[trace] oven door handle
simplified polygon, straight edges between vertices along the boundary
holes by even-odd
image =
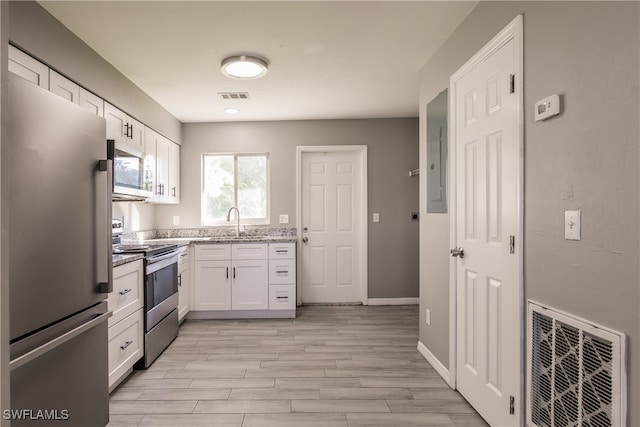
[[[148,275],[167,267],[175,264],[177,267],[178,261],[178,253],[179,252],[175,251],[168,254],[161,255],[156,257],[147,258],[146,260],[145,275]]]
[[[177,261],[177,257],[178,253],[179,252],[175,251],[170,252],[170,253],[147,258],[147,264],[153,264],[155,263],[175,256]]]

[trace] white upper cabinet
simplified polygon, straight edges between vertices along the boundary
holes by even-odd
[[[104,102],[101,98],[94,94],[81,87],[80,86],[79,93],[79,105],[84,108],[101,117],[104,117]]]
[[[148,128],[145,135],[147,150],[147,159],[153,158],[155,162],[153,193],[153,197],[148,199],[149,202],[170,204],[179,202],[179,146],[163,136]]]
[[[49,70],[49,88],[50,92],[54,93],[71,102],[77,105],[80,105],[80,86],[53,70]]]
[[[18,75],[45,89],[49,90],[49,68],[44,64],[11,45],[9,45],[8,60],[8,70],[13,73]]]
[[[168,186],[169,190],[168,195],[170,203],[179,203],[180,199],[180,146],[172,142],[169,145],[169,182]]]
[[[107,139],[112,139],[118,142],[126,144],[133,147],[142,152],[145,152],[145,129],[144,125],[109,103],[104,102],[104,115],[107,125]]]

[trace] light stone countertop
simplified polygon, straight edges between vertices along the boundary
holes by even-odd
[[[116,267],[127,263],[132,262],[143,259],[144,255],[141,253],[133,253],[129,254],[113,254],[112,259],[112,267]]]
[[[227,244],[250,243],[293,243],[297,242],[297,236],[243,236],[239,237],[229,236],[220,236],[218,237],[188,237],[166,238],[160,238],[140,240],[125,243],[146,244],[175,244],[179,247],[186,246],[192,244]],[[113,254],[113,267],[121,265],[144,258],[144,254],[138,253],[133,254]]]

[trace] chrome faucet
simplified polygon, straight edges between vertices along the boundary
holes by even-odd
[[[240,216],[239,209],[236,207],[234,206],[229,209],[229,210],[226,217],[227,222],[230,222],[231,214],[232,210],[234,210],[235,208],[237,215],[237,222],[236,237],[240,237]]]

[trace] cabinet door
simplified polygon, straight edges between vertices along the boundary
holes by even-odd
[[[137,149],[141,151],[145,151],[145,127],[142,123],[131,117],[127,115],[127,125],[129,126],[128,135],[129,137],[127,143]]]
[[[179,292],[178,315],[180,321],[189,311],[190,287],[191,289],[190,278],[189,262],[179,266]]]
[[[194,310],[231,310],[231,266],[229,261],[196,261],[195,265],[194,296]]]
[[[121,380],[124,375],[143,355],[143,342],[144,338],[143,329],[143,309],[140,309],[108,329],[108,359],[109,385],[110,389],[114,388],[118,380]]]
[[[180,184],[180,146],[172,142],[169,142],[169,162],[168,173],[169,177],[168,184],[168,195],[170,203],[179,203],[180,199],[180,192],[179,188]]]
[[[108,326],[112,326],[139,309],[143,307],[143,298],[144,292],[143,287],[144,275],[143,262],[140,260],[132,262],[113,268],[113,290],[108,297],[108,309],[113,312],[113,316],[108,319]]]
[[[45,89],[49,90],[49,68],[44,64],[35,59],[13,46],[9,45],[8,58],[8,70]]]
[[[80,106],[103,118],[104,116],[104,102],[101,98],[94,94],[81,87],[80,86],[79,93],[79,102]]]
[[[268,309],[268,268],[266,260],[244,260],[240,261],[233,261],[232,276],[233,276],[232,289],[232,310],[264,310]]]
[[[128,137],[126,132],[127,126],[127,115],[123,112],[105,101],[104,110],[104,115],[106,122],[106,127],[107,139],[112,139],[119,142],[127,142]]]
[[[144,182],[145,190],[151,191],[152,197],[148,198],[146,202],[155,202],[159,200],[159,196],[157,193],[156,161],[156,147],[157,139],[159,136],[156,132],[145,126],[145,177]]]
[[[49,90],[67,100],[77,105],[80,104],[79,100],[80,86],[53,70],[50,70],[49,79]]]
[[[159,134],[156,143],[156,188],[155,194],[160,197],[158,201],[166,201],[170,192],[169,185],[169,147],[170,141]]]

